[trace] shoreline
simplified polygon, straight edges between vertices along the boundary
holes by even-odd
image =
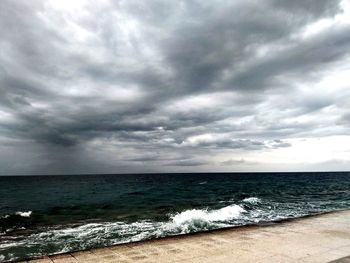
[[[340,210],[307,216],[287,219],[259,224],[232,227],[166,237],[148,240],[144,240],[114,245],[106,247],[75,251],[19,260],[10,262],[36,262],[40,263],[51,262],[153,262],[232,262],[232,256],[241,259],[237,262],[296,262],[328,262],[350,255],[350,210]],[[287,248],[278,244],[294,237],[298,232],[300,241],[294,240]],[[272,242],[269,247],[263,245],[267,242]],[[193,245],[193,250],[185,249]],[[308,245],[310,249],[305,249]],[[300,253],[301,249],[305,253]]]

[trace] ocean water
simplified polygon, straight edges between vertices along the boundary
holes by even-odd
[[[350,208],[350,173],[344,172],[332,173],[252,173],[170,174],[108,175],[0,177],[0,261],[20,259],[48,254],[72,251],[134,241],[242,225],[276,222],[284,219]]]

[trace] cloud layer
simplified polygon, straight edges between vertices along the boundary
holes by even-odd
[[[350,71],[350,2],[321,0],[295,1],[254,0],[242,1],[107,1],[46,1],[2,0],[0,7],[0,174],[116,173],[135,172],[304,170],[331,169],[350,169],[350,117],[350,88],[348,82]],[[324,152],[314,151],[315,158],[299,160],[298,156],[313,140],[318,140]],[[333,141],[342,147],[331,145],[328,141]]]

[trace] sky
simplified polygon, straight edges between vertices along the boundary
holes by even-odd
[[[150,0],[146,1],[126,0],[115,1],[67,0],[0,0],[0,175],[110,173],[179,172],[326,171],[350,170],[350,1],[308,0],[292,1],[288,0],[172,1]]]

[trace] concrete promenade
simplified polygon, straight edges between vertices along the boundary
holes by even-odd
[[[240,262],[264,262],[268,263],[283,262],[350,262],[350,211],[342,211],[318,216],[309,217],[266,226],[256,226],[222,230],[196,234],[165,238],[156,240],[139,242],[65,254],[44,257],[26,262],[51,263],[63,263],[92,262],[97,263],[118,262],[122,263],[141,262]]]

